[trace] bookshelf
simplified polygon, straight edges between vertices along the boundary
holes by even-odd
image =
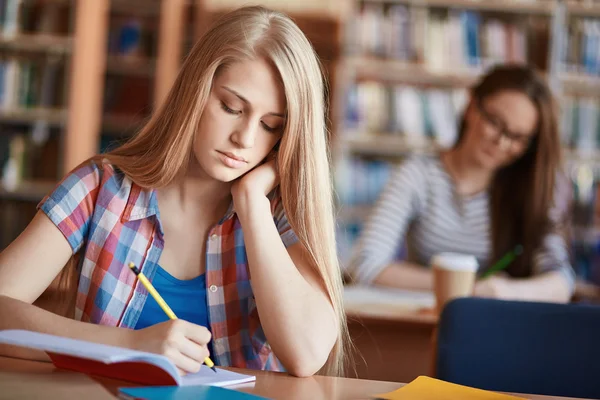
[[[495,1],[473,0],[355,0],[347,20],[345,52],[336,66],[337,84],[334,88],[333,113],[334,138],[333,155],[338,202],[340,255],[348,252],[386,179],[391,164],[411,154],[430,154],[451,144],[456,133],[457,118],[462,112],[467,88],[476,82],[487,67],[497,62],[526,62],[534,65],[543,72],[560,103],[560,116],[565,162],[569,175],[576,176],[578,168],[590,168],[596,176],[600,176],[600,110],[600,48],[592,49],[584,44],[600,38],[600,1],[552,0],[507,0]],[[599,230],[578,227],[575,232],[593,232],[597,239]],[[412,103],[423,103],[422,109],[402,107]],[[415,115],[418,122],[406,120],[406,114]],[[457,44],[456,38],[474,40]],[[463,54],[462,58],[453,57],[452,54]],[[442,102],[449,111],[440,109]],[[455,129],[441,129],[450,125]]]
[[[2,211],[0,215],[0,248],[2,248],[18,234],[29,221],[35,212],[35,206],[53,186],[60,176],[63,166],[69,120],[69,71],[76,66],[73,64],[76,9],[74,0],[7,0],[0,3],[0,95],[0,168],[1,174],[0,201]]]
[[[50,64],[55,67],[56,83],[48,92],[51,100],[22,104],[19,89],[15,89],[17,99],[11,103],[0,102],[0,168],[4,170],[12,148],[19,149],[18,160],[26,166],[18,169],[22,175],[0,186],[0,202],[4,208],[0,220],[4,228],[0,234],[0,249],[9,243],[27,224],[35,212],[35,206],[66,172],[115,141],[121,141],[138,130],[167,92],[177,73],[182,59],[186,17],[191,14],[192,1],[187,0],[8,0],[0,3],[0,7],[14,7],[11,21],[0,19],[0,74],[4,66],[2,60],[15,60],[10,67],[22,69],[33,63]],[[37,29],[34,22],[27,20],[39,18],[44,29]],[[15,135],[20,137],[15,143],[10,143]],[[134,97],[128,98],[122,94],[133,93]],[[115,30],[117,35],[116,46],[113,42]],[[43,146],[30,143],[42,141]],[[110,107],[116,103],[115,111]]]

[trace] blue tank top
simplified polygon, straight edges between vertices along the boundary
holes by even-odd
[[[157,291],[173,311],[178,318],[210,329],[208,319],[208,313],[207,306],[205,273],[199,276],[190,280],[180,280],[174,277],[167,272],[162,267],[158,266],[152,283]],[[145,328],[168,320],[168,317],[151,295],[148,295],[140,316],[135,327],[136,330]]]

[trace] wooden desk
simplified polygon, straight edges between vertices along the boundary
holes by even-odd
[[[346,287],[344,295],[345,305],[350,333],[355,346],[354,356],[356,365],[356,372],[351,376],[363,379],[402,382],[410,382],[418,376],[432,374],[433,346],[433,334],[437,324],[437,317],[433,312],[434,298],[432,293],[418,292],[369,287]]]
[[[28,399],[33,398],[101,400],[106,399],[114,399],[117,395],[119,387],[132,386],[131,384],[114,380],[86,376],[75,372],[57,370],[49,363],[30,361],[0,357],[0,399]],[[369,399],[372,395],[392,391],[403,385],[399,383],[316,376],[308,378],[294,378],[285,374],[260,371],[238,370],[239,372],[253,374],[257,378],[254,385],[241,385],[235,389],[273,399],[304,400]],[[534,400],[546,400],[554,397],[528,395],[524,397]],[[553,398],[555,399],[568,400],[567,398]]]

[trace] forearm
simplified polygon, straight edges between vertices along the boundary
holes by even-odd
[[[377,285],[402,289],[415,290],[420,290],[429,291],[433,290],[433,275],[430,269],[408,262],[397,262],[385,267],[376,277],[373,282],[373,283]]]
[[[321,288],[308,282],[295,265],[281,239],[273,220],[268,199],[264,197],[248,197],[237,199],[235,206],[242,226],[255,299],[263,330],[275,354],[290,373],[297,375],[310,375],[316,372],[325,362],[337,337],[338,325],[331,303]],[[320,335],[315,335],[317,327]]]
[[[559,271],[554,271],[540,275],[524,279],[507,279],[507,285],[506,296],[501,296],[508,300],[535,301],[546,302],[554,302],[565,303],[569,301],[571,297],[571,292],[568,281],[563,273]]]
[[[120,328],[103,326],[77,321],[49,312],[31,304],[5,296],[0,296],[0,330],[9,329],[20,329],[34,331],[110,345],[125,347],[130,347],[130,330]],[[45,353],[9,346],[0,346],[0,354],[19,358],[48,359]]]

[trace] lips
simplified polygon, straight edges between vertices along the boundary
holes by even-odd
[[[228,152],[222,152],[218,151],[221,160],[226,166],[230,168],[237,169],[244,168],[248,162],[242,157],[236,156],[235,154]]]
[[[242,157],[238,156],[235,155],[235,154],[228,152],[223,152],[221,153],[235,160],[247,163],[247,160]]]

